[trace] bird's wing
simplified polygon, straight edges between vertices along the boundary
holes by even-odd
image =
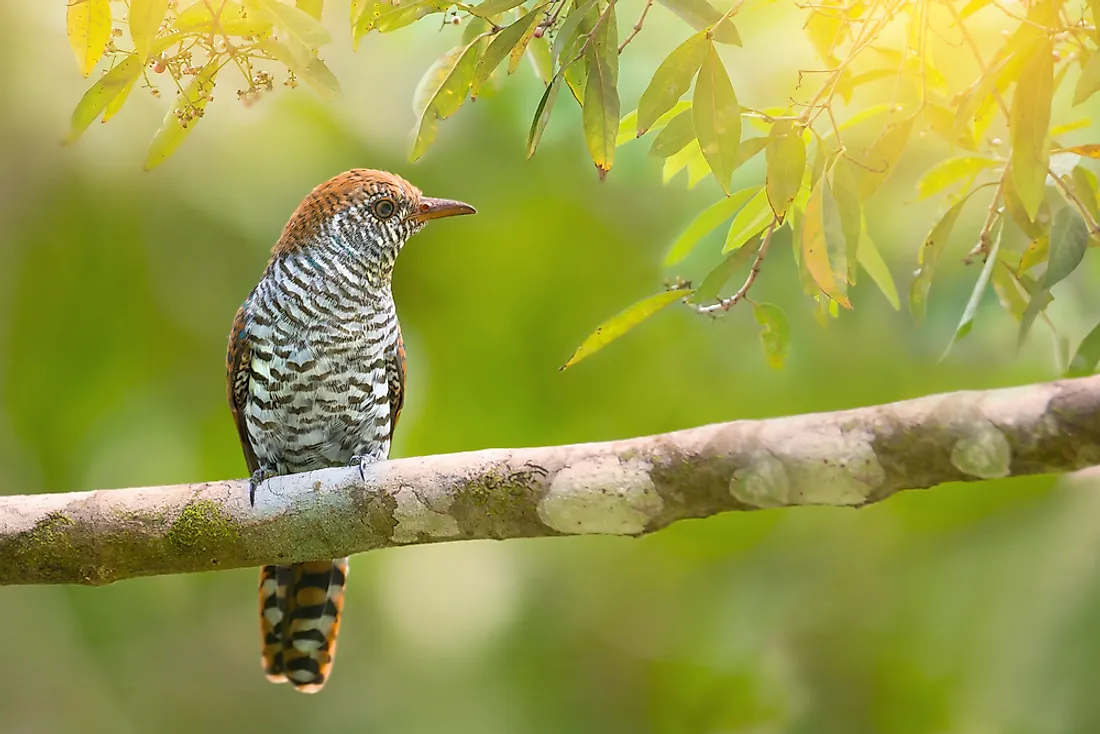
[[[227,353],[227,393],[230,406],[237,428],[249,473],[255,473],[259,467],[255,452],[250,442],[245,419],[245,403],[249,393],[249,383],[251,379],[251,346],[248,332],[245,308],[242,304],[235,317],[229,338]]]
[[[399,328],[396,341],[386,361],[386,367],[389,397],[390,401],[390,439],[391,445],[397,422],[403,407],[406,377],[406,356],[403,339]]]

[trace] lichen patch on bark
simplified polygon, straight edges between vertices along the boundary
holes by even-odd
[[[544,524],[561,533],[574,534],[606,534],[631,535],[643,532],[650,521],[659,515],[665,506],[650,475],[651,466],[647,461],[635,458],[623,460],[616,456],[610,455],[584,459],[558,472],[537,508],[538,517]]]

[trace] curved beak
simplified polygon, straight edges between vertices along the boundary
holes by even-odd
[[[418,211],[408,217],[411,221],[424,222],[429,220],[460,215],[475,214],[476,210],[471,206],[460,201],[428,197],[423,197],[420,201]]]

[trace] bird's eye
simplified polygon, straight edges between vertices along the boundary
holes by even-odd
[[[385,220],[393,216],[396,211],[396,204],[392,199],[384,198],[373,203],[371,207],[373,213],[378,219]]]

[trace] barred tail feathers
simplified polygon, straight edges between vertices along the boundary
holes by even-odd
[[[320,690],[328,678],[334,658],[348,568],[347,557],[330,561],[310,562],[285,566],[265,567],[261,580],[262,629],[264,634],[263,665],[269,680],[277,682],[289,681],[299,691],[312,693]]]

